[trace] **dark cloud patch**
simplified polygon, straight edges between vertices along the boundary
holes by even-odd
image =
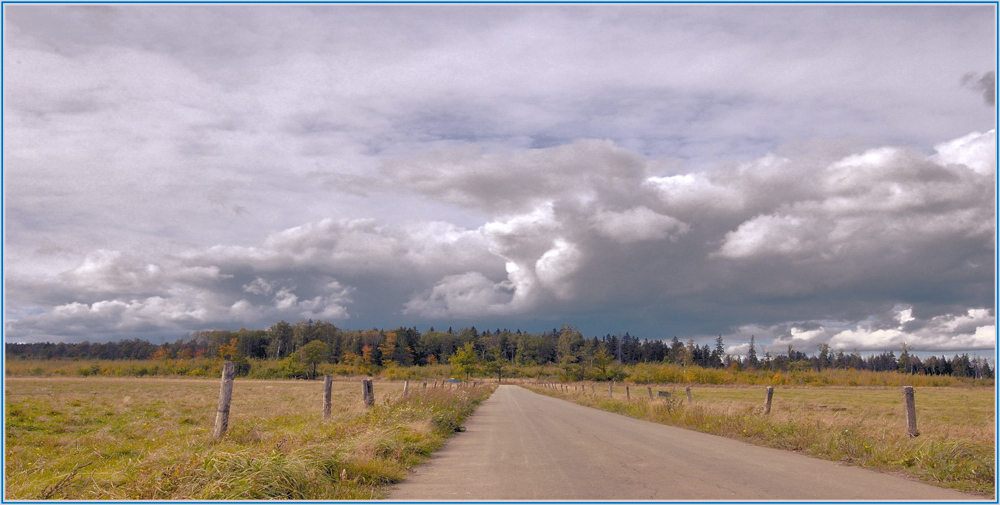
[[[961,80],[963,86],[973,90],[981,92],[985,104],[991,106],[995,106],[995,91],[996,87],[995,78],[995,71],[990,71],[983,74],[971,73],[971,72],[964,75]]]

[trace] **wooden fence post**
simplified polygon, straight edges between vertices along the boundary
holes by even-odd
[[[917,429],[915,408],[914,391],[913,386],[904,386],[903,391],[904,400],[906,412],[907,426],[907,432],[910,437],[916,437],[920,434]]]
[[[329,418],[331,414],[331,408],[332,384],[333,380],[332,375],[326,374],[324,378],[324,392],[323,415],[324,419]]]
[[[223,364],[220,393],[215,424],[212,433],[212,438],[217,439],[221,438],[227,430],[228,426],[233,384],[235,373],[235,366],[233,362],[228,361]]]
[[[375,402],[373,390],[373,380],[362,380],[363,392],[363,398],[364,402],[367,407],[372,407]]]
[[[627,384],[625,388],[626,390],[626,400],[629,401],[630,401],[630,389],[628,385]]]
[[[693,400],[690,386],[687,386],[685,390],[687,398],[687,400],[689,405],[693,404]]]
[[[765,405],[764,414],[767,415],[770,413],[772,401],[773,392],[774,388],[771,386],[766,387],[766,401]]]
[[[612,397],[613,397],[613,383],[611,384],[609,384],[609,389],[608,387],[609,394],[609,398]]]
[[[653,400],[653,395],[652,391],[651,386],[647,386],[647,390],[648,394],[650,400]]]
[[[403,396],[406,396],[408,393],[408,380],[405,380],[404,383]]]

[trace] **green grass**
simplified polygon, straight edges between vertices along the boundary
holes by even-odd
[[[228,431],[221,441],[210,441],[219,391],[219,380],[145,378],[144,379],[85,378],[28,379],[8,378],[5,384],[6,500],[68,499],[73,500],[301,500],[370,499],[382,497],[388,485],[401,481],[408,470],[441,446],[478,404],[492,393],[492,387],[423,390],[417,383],[404,398],[401,383],[379,382],[375,384],[376,404],[371,410],[363,406],[359,381],[334,382],[332,418],[322,419],[322,381],[261,381],[236,379]]]
[[[692,386],[693,404],[688,404],[683,385],[651,386],[655,398],[650,401],[646,385],[629,385],[631,401],[626,401],[625,385],[617,385],[609,399],[607,383],[548,387],[530,386],[533,391],[632,417],[741,440],[760,445],[800,452],[811,456],[908,476],[939,486],[992,496],[995,491],[995,393],[992,387],[961,387],[916,388],[917,422],[920,436],[913,438],[908,437],[901,388],[775,387],[770,415],[764,415],[765,387]],[[670,393],[669,399],[657,396],[659,390]]]

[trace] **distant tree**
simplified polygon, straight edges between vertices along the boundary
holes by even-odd
[[[487,353],[487,360],[484,362],[483,367],[485,372],[490,375],[496,375],[498,379],[498,383],[502,381],[503,374],[507,368],[507,362],[500,347],[496,346],[490,348]]]
[[[715,342],[715,347],[712,353],[711,358],[711,367],[723,367],[723,360],[725,356],[725,349],[723,339],[720,333]]]
[[[755,368],[759,365],[759,361],[756,353],[755,344],[755,338],[752,334],[750,341],[747,356],[747,365],[750,367]]]
[[[596,350],[592,357],[593,368],[592,377],[597,380],[609,380],[609,368],[614,359],[606,350],[603,346]]]
[[[318,364],[327,361],[329,354],[329,346],[321,340],[313,340],[300,348],[298,352],[301,361],[305,366],[309,368],[309,378],[315,378],[317,375],[317,370]]]
[[[452,366],[453,374],[461,376],[464,375],[467,381],[475,369],[478,361],[474,344],[469,342],[459,349],[449,358],[449,362]]]
[[[378,347],[381,357],[381,364],[384,366],[398,365],[399,363],[394,359],[397,345],[397,335],[395,332],[391,332],[386,335],[385,341]]]
[[[292,339],[292,328],[290,324],[282,320],[272,325],[267,331],[269,342],[267,353],[271,359],[279,359],[290,354],[291,343]]]

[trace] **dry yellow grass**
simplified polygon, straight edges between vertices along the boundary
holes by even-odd
[[[219,393],[219,379],[123,379],[93,377],[85,378],[6,379],[5,385],[6,410],[5,499],[145,500],[262,499],[377,499],[385,486],[402,478],[408,468],[437,448],[479,401],[489,395],[489,389],[435,390],[425,394],[418,386],[403,400],[403,383],[376,382],[377,405],[370,410],[362,404],[360,381],[334,382],[332,417],[322,419],[322,381],[260,381],[236,379],[234,389],[229,430],[220,442],[209,440]]]

